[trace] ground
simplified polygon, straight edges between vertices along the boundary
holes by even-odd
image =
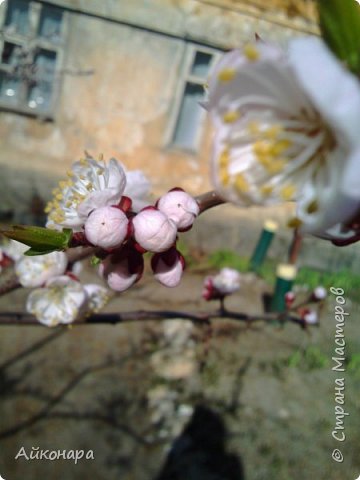
[[[1,327],[0,346],[0,399],[1,403],[0,474],[7,480],[48,478],[73,480],[89,478],[96,480],[210,479],[285,480],[356,478],[360,474],[359,445],[359,393],[360,377],[355,360],[360,348],[358,305],[347,300],[346,307],[350,313],[345,328],[348,367],[345,373],[332,371],[335,344],[334,297],[330,296],[322,313],[320,326],[308,333],[289,323],[282,328],[261,323],[251,326],[220,319],[213,322],[212,328],[194,326],[188,321],[176,319],[163,322],[146,322],[116,325],[75,326],[59,333],[44,327]],[[181,287],[169,290],[159,286],[150,275],[128,292],[121,295],[107,306],[107,311],[127,311],[137,309],[205,310],[216,308],[200,299],[205,272],[189,270],[184,276]],[[231,298],[228,307],[252,313],[262,312],[261,295],[271,288],[253,274],[246,274],[239,293]],[[330,435],[335,426],[334,380],[345,376],[345,410],[350,414],[345,420],[346,441],[340,443]],[[94,460],[29,460],[23,456],[15,459],[22,446],[29,455],[34,450],[94,450]],[[0,299],[0,311],[22,310],[25,292],[20,290]],[[340,448],[344,457],[343,463],[337,463],[330,457],[335,448]],[[50,335],[51,339],[36,347],[36,343]],[[83,276],[89,280],[92,276],[86,268]],[[19,355],[33,345],[32,353]]]

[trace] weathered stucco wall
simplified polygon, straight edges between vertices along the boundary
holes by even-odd
[[[244,2],[225,1],[157,0],[150,2],[143,0],[120,1],[102,0],[54,0],[50,3],[68,7],[68,30],[62,71],[93,71],[92,75],[74,75],[67,73],[58,76],[58,98],[54,121],[49,122],[12,113],[0,112],[0,163],[2,167],[1,190],[6,190],[0,209],[21,208],[23,200],[35,189],[47,197],[56,177],[63,176],[68,166],[86,150],[95,155],[103,153],[106,159],[113,156],[123,161],[130,168],[141,168],[152,178],[155,194],[177,184],[195,193],[209,188],[208,175],[208,163],[211,131],[207,122],[198,155],[171,150],[167,144],[166,135],[181,74],[187,44],[194,41],[220,48],[228,48],[241,44],[257,32],[264,37],[284,43],[293,35],[311,26],[308,20],[300,17],[290,21],[282,11],[267,13]]]

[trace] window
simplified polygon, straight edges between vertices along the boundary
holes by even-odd
[[[40,2],[25,0],[7,0],[0,5],[0,107],[20,112],[51,117],[53,113],[56,94],[57,74],[62,58],[62,50],[64,35],[64,13],[60,8],[41,4]]]
[[[204,89],[210,69],[217,57],[217,51],[203,47],[198,47],[194,45],[188,45],[185,52],[184,73],[176,97],[168,138],[168,143],[174,147],[194,152],[198,149],[199,144],[201,137],[203,122],[206,114],[200,103],[204,98]]]

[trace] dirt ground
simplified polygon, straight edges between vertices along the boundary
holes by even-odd
[[[334,349],[334,297],[330,296],[323,311],[320,326],[308,334],[295,325],[288,324],[283,328],[259,323],[249,328],[244,324],[222,319],[215,320],[211,328],[194,326],[190,321],[176,319],[159,322],[149,321],[128,324],[75,326],[60,331],[39,327],[1,326],[0,345],[0,473],[5,480],[60,479],[124,480],[205,479],[290,480],[317,479],[337,480],[357,478],[360,473],[359,387],[360,377],[356,371],[332,372]],[[137,309],[208,310],[216,307],[200,299],[204,273],[187,271],[180,287],[171,290],[160,287],[150,275],[128,292],[118,296],[106,307],[106,311],[127,311]],[[230,299],[228,307],[250,313],[260,313],[262,309],[261,295],[270,288],[262,280],[247,274],[240,291]],[[337,377],[345,377],[345,410],[350,414],[345,419],[346,441],[338,442],[330,435],[335,426],[334,382]],[[43,450],[93,450],[94,459],[58,460],[15,458],[23,446],[27,453]],[[360,351],[359,307],[347,298],[346,307],[350,313],[346,325],[346,351],[348,358]],[[0,311],[22,311],[26,292],[18,290],[0,299]],[[343,463],[336,463],[330,455],[338,447],[344,456]],[[92,275],[86,270],[83,278],[92,279]]]

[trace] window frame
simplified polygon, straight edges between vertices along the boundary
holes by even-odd
[[[20,80],[20,95],[17,104],[11,104],[0,97],[0,111],[11,112],[44,119],[53,120],[58,105],[61,79],[60,71],[64,62],[64,49],[68,31],[68,13],[56,5],[44,4],[42,2],[34,0],[29,1],[29,30],[27,34],[23,35],[16,33],[7,32],[5,26],[7,3],[12,0],[8,0],[0,4],[0,60],[2,59],[3,50],[6,42],[19,45],[24,45],[32,43],[36,49],[54,52],[56,56],[54,75],[51,85],[51,98],[49,108],[44,110],[29,107],[27,104],[27,97],[29,90],[24,80]],[[42,8],[50,8],[62,10],[61,33],[59,41],[55,42],[42,37],[38,33],[40,25]],[[11,72],[11,66],[0,62],[0,72]],[[36,51],[34,49],[34,59],[36,55]]]
[[[192,147],[178,145],[175,140],[176,129],[184,99],[187,85],[190,84],[200,85],[205,87],[209,75],[214,66],[222,54],[222,50],[194,43],[184,42],[183,49],[183,57],[181,63],[181,73],[179,77],[170,114],[165,136],[165,145],[167,149],[196,155],[199,151],[204,131],[204,125],[206,117],[206,112],[204,108],[200,113],[199,123],[196,131],[194,144]],[[191,70],[198,52],[207,54],[212,56],[209,66],[209,74],[203,77],[192,74]]]

